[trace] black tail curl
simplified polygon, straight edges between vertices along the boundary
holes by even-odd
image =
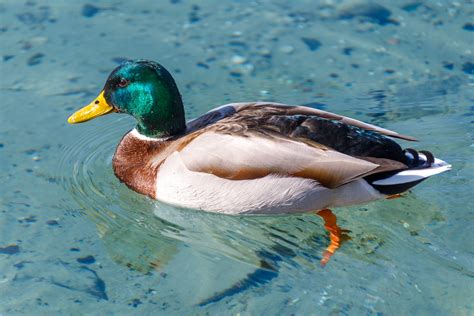
[[[406,158],[406,163],[409,168],[409,169],[428,168],[432,166],[434,162],[435,161],[434,156],[431,152],[423,150],[419,151],[417,151],[411,148],[407,148],[403,150]],[[423,155],[427,158],[423,159],[420,157],[419,153],[423,154]]]
[[[378,185],[374,184],[375,181],[391,177],[401,170],[394,170],[396,171],[385,172],[373,174],[363,178],[371,185],[381,193],[389,195],[402,193],[408,190],[412,187],[426,179],[422,179],[410,182],[403,183],[390,185]],[[422,150],[418,151],[411,148],[407,148],[403,150],[406,159],[404,163],[405,163],[410,171],[411,170],[430,168],[434,164],[435,160],[434,156],[431,152]],[[424,156],[420,156],[421,153]]]

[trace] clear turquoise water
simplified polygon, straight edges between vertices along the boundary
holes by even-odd
[[[473,253],[474,129],[473,25],[474,5],[469,1],[381,1],[379,6],[353,1],[198,1],[108,1],[101,2],[43,1],[0,1],[0,96],[0,315],[83,314],[192,315],[196,314],[245,315],[326,315],[341,314],[468,315],[473,313],[474,273]],[[133,119],[113,114],[75,127],[65,123],[69,114],[92,100],[102,87],[108,73],[124,58],[147,58],[161,62],[176,76],[190,119],[220,104],[235,101],[270,100],[293,104],[306,104],[354,117],[417,137],[416,148],[429,150],[453,164],[453,170],[424,182],[403,198],[335,210],[341,226],[351,230],[351,240],[344,244],[324,269],[318,263],[329,241],[320,219],[313,215],[269,217],[231,217],[176,209],[152,201],[127,189],[115,178],[111,169],[111,156],[122,135],[134,126]]]

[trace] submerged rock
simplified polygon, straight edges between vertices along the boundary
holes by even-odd
[[[366,18],[375,23],[381,25],[385,25],[390,23],[395,24],[399,24],[397,21],[390,19],[392,12],[388,9],[380,4],[374,3],[357,3],[347,6],[345,6],[340,10],[339,15],[339,19],[352,19],[358,17]]]
[[[470,31],[474,31],[474,23],[466,23],[462,28],[463,30]]]
[[[311,51],[315,51],[318,50],[321,45],[322,45],[320,41],[314,38],[302,37],[301,39]]]
[[[85,4],[82,8],[81,12],[84,17],[90,18],[94,16],[99,13],[102,9],[98,7],[91,4]]]
[[[21,251],[19,246],[15,244],[10,244],[12,245],[3,246],[5,247],[0,246],[0,254],[5,254],[10,255],[15,254]]]
[[[473,75],[474,73],[474,63],[470,62],[467,62],[462,65],[462,71],[467,74]]]
[[[417,10],[423,3],[421,2],[411,2],[402,6],[401,9],[408,12],[412,12]]]
[[[27,64],[29,66],[34,66],[40,64],[42,62],[45,55],[42,53],[38,53],[33,55],[28,59]]]
[[[77,261],[78,262],[84,264],[91,264],[95,262],[96,261],[94,257],[90,255],[89,256],[81,257],[76,259]]]

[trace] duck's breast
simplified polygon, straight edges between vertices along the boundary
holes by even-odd
[[[162,150],[163,142],[141,136],[136,130],[132,130],[123,137],[116,150],[113,159],[113,170],[118,179],[125,184],[131,189],[139,193],[147,195],[153,198],[156,198],[156,178],[159,165],[157,158]]]

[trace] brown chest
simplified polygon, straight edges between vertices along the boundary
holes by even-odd
[[[113,158],[113,169],[116,176],[131,189],[139,193],[147,195],[152,198],[156,198],[156,178],[160,163],[159,159],[156,159],[160,152],[164,146],[163,142],[145,140],[135,137],[132,132],[125,135],[117,148]]]

